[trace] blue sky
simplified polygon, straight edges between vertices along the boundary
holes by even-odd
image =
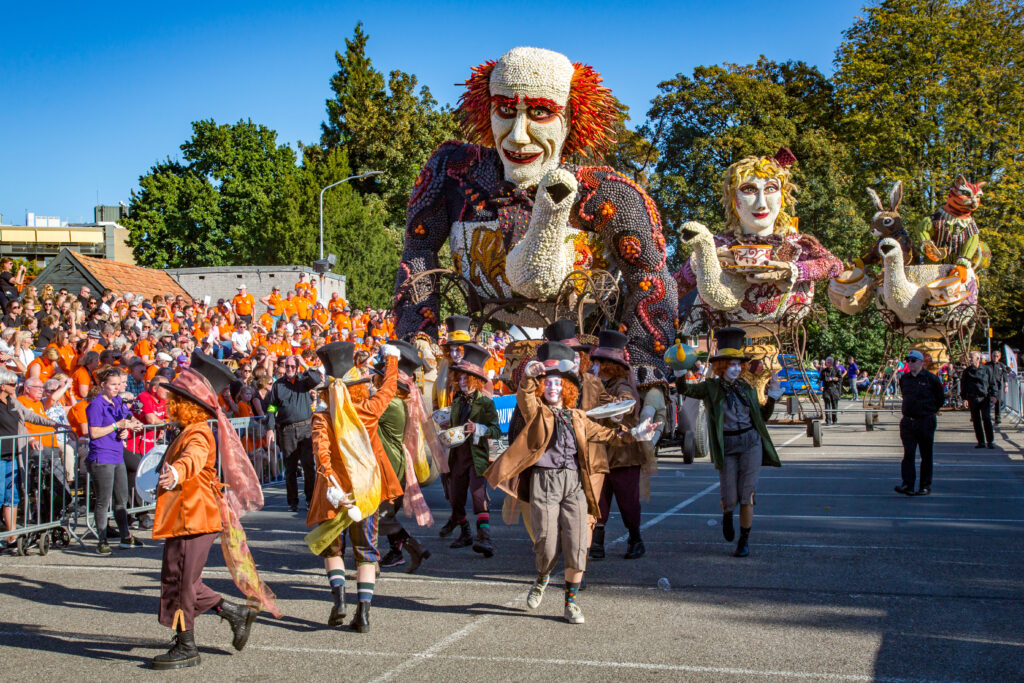
[[[643,119],[659,82],[703,64],[750,63],[762,54],[773,60],[801,59],[831,74],[834,51],[866,0],[793,1],[786,3],[711,2],[581,3],[479,2],[475,3],[223,2],[123,3],[6,3],[0,15],[4,29],[0,49],[0,210],[5,224],[23,224],[26,211],[71,220],[91,220],[93,204],[127,202],[139,179],[158,160],[177,155],[194,119],[212,118],[221,123],[248,118],[277,130],[280,142],[316,141],[338,50],[360,20],[369,36],[368,52],[378,70],[400,69],[415,74],[440,102],[454,103],[470,67],[518,45],[544,46],[595,66],[615,94],[630,107],[633,120]]]

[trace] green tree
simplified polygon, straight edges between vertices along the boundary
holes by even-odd
[[[332,97],[326,101],[327,119],[322,125],[321,147],[327,151],[343,147],[347,153],[350,167],[359,174],[372,170],[382,170],[382,175],[358,183],[356,187],[362,192],[381,196],[389,225],[404,228],[405,210],[411,189],[420,170],[437,146],[446,140],[460,137],[452,109],[439,107],[426,85],[418,89],[416,76],[397,70],[392,71],[387,78],[374,68],[365,50],[369,37],[363,30],[362,24],[357,24],[352,39],[346,39],[346,53],[335,52],[338,70],[331,78]]]
[[[132,193],[130,218],[124,220],[136,261],[143,265],[165,267],[265,264],[277,262],[276,245],[265,236],[286,220],[286,200],[289,189],[295,186],[297,169],[294,152],[287,145],[277,145],[275,131],[249,121],[222,125],[206,120],[192,123],[193,136],[181,146],[183,160],[161,162],[140,178],[140,191]]]
[[[989,181],[981,209],[974,214],[994,254],[992,265],[982,276],[982,303],[991,311],[997,335],[1023,342],[1024,312],[1018,295],[1021,273],[1020,256],[1024,243],[1024,212],[1019,204],[1024,166],[1024,65],[1019,58],[1024,49],[1024,5],[1014,0],[884,0],[869,8],[844,34],[845,39],[836,52],[835,93],[842,109],[841,136],[857,160],[857,183],[875,185],[901,179],[906,188],[903,212],[905,221],[920,221],[941,205],[954,178],[962,173],[975,181]]]

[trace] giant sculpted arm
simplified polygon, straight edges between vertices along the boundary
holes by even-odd
[[[666,263],[666,247],[659,214],[653,202],[640,186],[606,167],[580,167],[577,171],[579,201],[571,217],[576,226],[598,233],[608,253],[612,254],[623,276],[627,297],[621,321],[629,338],[628,349],[632,366],[650,368],[660,380],[669,376],[662,355],[674,338],[675,322],[678,298],[678,285],[669,273]]]
[[[459,217],[450,217],[448,202],[444,189],[450,159],[458,149],[457,143],[446,143],[438,148],[421,171],[414,186],[407,208],[403,253],[396,280],[396,337],[402,338],[421,330],[436,338],[439,312],[438,293],[431,291],[425,297],[419,287],[413,292],[403,288],[403,283],[416,274],[438,267],[438,253],[449,236],[451,223]]]

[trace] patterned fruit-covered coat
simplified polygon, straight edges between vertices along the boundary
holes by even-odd
[[[436,293],[416,302],[399,295],[402,284],[414,274],[438,267],[438,252],[450,238],[454,253],[457,243],[465,247],[466,260],[455,258],[456,268],[484,297],[503,298],[512,291],[504,271],[505,257],[528,230],[537,186],[522,189],[505,180],[502,162],[494,149],[473,144],[448,142],[439,147],[417,178],[408,206],[404,248],[396,283],[397,335],[401,338],[422,330],[436,337],[439,312]],[[640,186],[608,167],[563,165],[558,166],[574,175],[579,184],[568,225],[578,231],[575,266],[579,268],[602,267],[621,272],[627,300],[621,322],[629,341],[627,348],[640,385],[666,381],[668,371],[661,356],[674,339],[678,289],[666,266],[666,246],[658,210]],[[474,225],[475,232],[467,233],[465,225]]]

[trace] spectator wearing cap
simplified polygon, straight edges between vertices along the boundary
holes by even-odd
[[[251,325],[253,313],[255,308],[255,298],[247,292],[246,283],[240,283],[237,288],[237,294],[233,297],[231,302],[233,311],[239,320],[244,321],[247,325]]]
[[[285,467],[286,499],[291,511],[297,511],[299,502],[297,476],[299,465],[303,470],[305,500],[308,508],[312,497],[316,478],[313,455],[311,419],[312,415],[312,406],[309,393],[321,383],[321,374],[314,370],[299,373],[300,362],[298,358],[289,356],[283,362],[284,375],[274,383],[266,398],[268,417],[267,426],[272,431],[268,435],[272,440],[276,440],[283,456]]]
[[[894,488],[896,492],[907,495],[928,495],[932,484],[933,454],[934,436],[937,424],[937,415],[945,400],[942,382],[933,374],[924,368],[924,356],[920,351],[910,350],[905,359],[908,371],[902,374],[899,379],[902,396],[902,417],[900,423],[900,436],[904,451],[901,467],[902,483]],[[916,470],[915,463],[917,450],[920,450],[921,462],[919,484],[920,488],[915,491]]]

